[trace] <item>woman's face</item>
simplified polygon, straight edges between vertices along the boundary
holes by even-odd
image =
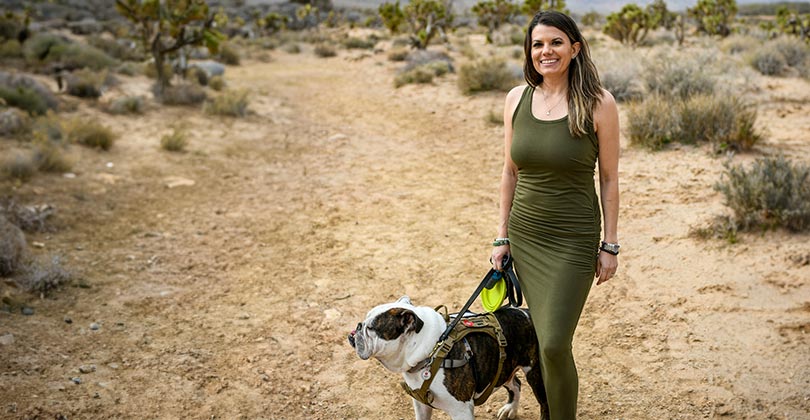
[[[536,71],[545,77],[560,75],[566,75],[571,61],[579,52],[581,46],[579,42],[572,44],[568,36],[562,31],[555,27],[540,24],[534,27],[531,33],[531,56],[532,62]]]

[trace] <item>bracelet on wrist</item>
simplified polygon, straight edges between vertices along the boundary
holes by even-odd
[[[619,253],[620,245],[617,243],[610,243],[603,241],[602,241],[600,246],[599,248],[600,250],[613,255],[618,255]]]
[[[497,238],[493,241],[492,245],[493,247],[497,247],[510,244],[509,238]]]

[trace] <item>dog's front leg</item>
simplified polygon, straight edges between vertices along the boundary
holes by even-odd
[[[415,399],[412,399],[415,413],[415,420],[430,420],[432,416],[433,409],[431,406],[424,404],[420,402]]]
[[[463,402],[457,402],[457,401],[445,410],[451,418],[453,420],[474,420],[474,406],[473,401]]]

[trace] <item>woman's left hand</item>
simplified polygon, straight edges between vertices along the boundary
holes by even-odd
[[[597,285],[604,283],[614,276],[617,270],[618,264],[618,256],[602,251],[600,251],[598,255],[597,265],[595,277],[598,277]]]

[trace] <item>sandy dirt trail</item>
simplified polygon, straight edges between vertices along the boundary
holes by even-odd
[[[4,347],[0,376],[0,418],[82,418],[411,419],[410,403],[398,386],[399,378],[376,363],[357,359],[345,336],[372,306],[407,295],[418,305],[460,307],[485,272],[496,220],[503,129],[485,121],[489,111],[501,112],[503,94],[460,96],[452,75],[432,85],[392,88],[395,65],[381,56],[345,52],[332,60],[278,52],[268,63],[252,62],[227,70],[231,87],[251,90],[253,115],[239,120],[215,118],[184,108],[153,109],[141,118],[114,117],[83,107],[76,113],[120,127],[122,136],[110,154],[80,151],[88,167],[75,180],[38,178],[15,191],[22,201],[51,200],[60,210],[61,231],[28,237],[68,256],[90,288],[67,288],[52,299],[32,300],[35,316],[0,313],[0,333],[14,333],[15,344]],[[579,370],[582,419],[804,418],[810,417],[810,349],[806,332],[810,329],[810,266],[802,263],[810,237],[776,232],[744,235],[739,245],[690,238],[688,229],[723,211],[722,197],[711,188],[722,172],[722,160],[702,148],[687,147],[655,153],[628,148],[622,139],[621,273],[611,282],[593,289],[574,341]],[[188,128],[192,141],[189,154],[168,155],[157,147],[160,136],[179,123]],[[763,147],[781,148],[806,163],[810,144],[776,136]],[[478,418],[493,418],[507,395],[499,390],[478,412]],[[770,118],[760,124],[775,133],[808,121]],[[540,418],[529,390],[522,401],[522,420]],[[165,188],[176,177],[195,181],[193,186]],[[145,82],[135,78],[127,86],[143,90]],[[95,365],[93,373],[79,373],[82,365]]]

